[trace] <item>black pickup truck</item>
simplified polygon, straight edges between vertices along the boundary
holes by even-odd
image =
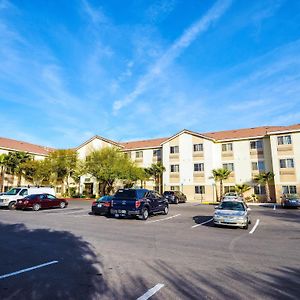
[[[145,189],[119,189],[114,196],[111,203],[111,214],[116,217],[125,216],[133,216],[141,218],[139,219],[147,220],[150,214],[161,213],[167,215],[169,211],[169,205],[167,200],[161,195],[153,191]]]

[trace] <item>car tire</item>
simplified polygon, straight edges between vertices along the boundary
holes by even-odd
[[[178,197],[177,199],[176,197],[174,203],[177,204],[179,203]]]
[[[167,215],[169,211],[169,207],[170,206],[166,205],[163,212],[164,215]]]
[[[243,229],[247,230],[248,228],[249,220],[247,223],[243,228]]]
[[[40,204],[36,203],[37,204],[34,204],[32,208],[34,210],[32,211],[37,211],[41,208]]]
[[[141,216],[142,221],[143,220],[147,220],[149,216],[149,212],[148,208],[143,208]]]
[[[60,208],[63,209],[66,207],[66,203],[64,202],[60,202]]]
[[[10,210],[11,210],[15,209],[15,205],[16,203],[17,202],[13,201],[9,203],[8,208]]]

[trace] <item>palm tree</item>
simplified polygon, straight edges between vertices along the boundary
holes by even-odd
[[[166,170],[162,163],[158,162],[159,163],[153,164],[152,163],[151,167],[146,169],[146,173],[153,177],[155,182],[155,185],[159,187],[159,191],[161,194],[162,189],[161,185],[162,179],[162,175],[165,170]]]
[[[5,153],[1,154],[0,155],[0,192],[3,192],[4,190],[4,179],[6,171],[7,165],[7,154],[3,154]]]
[[[251,189],[251,187],[249,185],[244,183],[245,184],[236,184],[235,186],[235,190],[239,195],[244,196],[244,193],[247,191]]]
[[[258,174],[254,177],[254,181],[265,186],[266,192],[267,201],[270,202],[272,200],[270,196],[270,183],[273,181],[274,177],[274,173],[272,172],[263,172],[259,174]]]
[[[223,181],[227,179],[231,173],[231,171],[227,169],[221,168],[217,169],[213,169],[212,171],[215,182],[219,181],[220,183],[220,194],[219,199],[222,199],[223,195]],[[218,199],[218,194],[217,196],[217,201]]]

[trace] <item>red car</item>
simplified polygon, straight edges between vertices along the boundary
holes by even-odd
[[[64,208],[68,205],[68,202],[64,199],[59,199],[54,196],[50,194],[33,194],[31,195],[25,197],[25,198],[17,200],[16,204],[15,205],[16,209],[24,209],[22,210],[29,208],[35,211],[37,211],[40,209],[57,207]]]

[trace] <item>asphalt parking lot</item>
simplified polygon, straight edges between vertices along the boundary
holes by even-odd
[[[171,205],[169,214],[153,216],[146,221],[131,219],[118,219],[89,215],[91,201],[70,201],[69,208],[37,211],[16,211],[0,210],[0,299],[147,299],[152,295],[151,299],[299,299],[300,291],[300,209],[288,210],[259,207],[252,207],[252,223],[247,230],[231,228],[215,228],[211,221],[214,210],[213,206],[191,204]]]

